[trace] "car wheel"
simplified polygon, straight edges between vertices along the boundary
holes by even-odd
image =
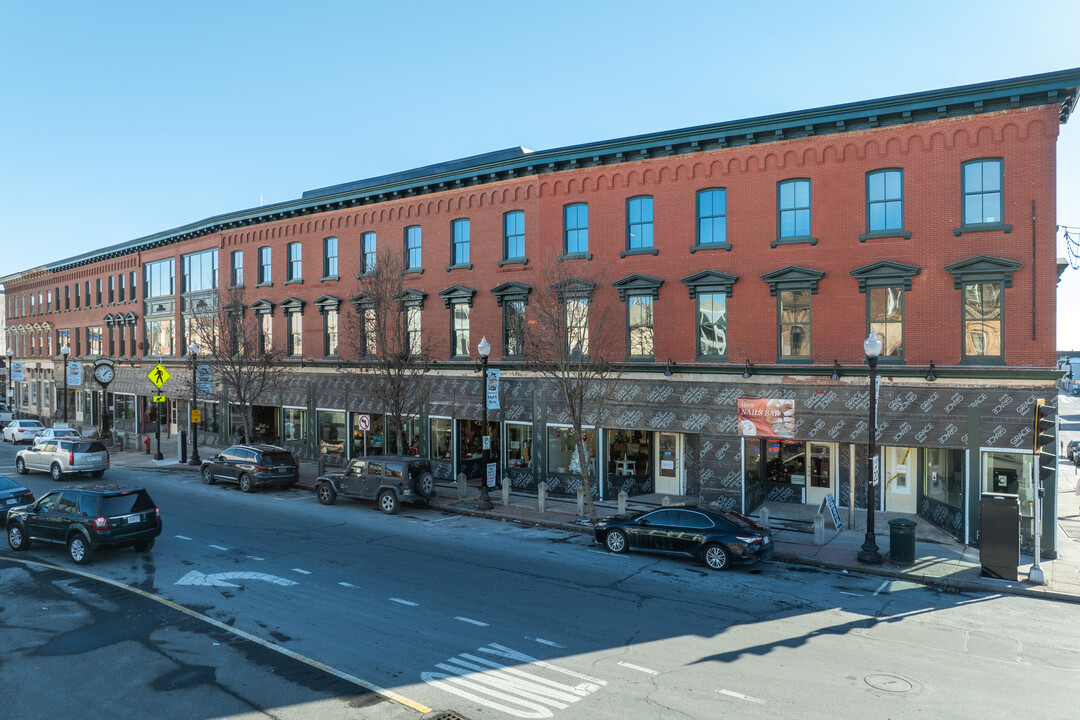
[[[74,562],[79,565],[85,565],[90,563],[93,558],[93,551],[86,537],[80,533],[76,533],[69,539],[68,544],[69,555]]]
[[[397,497],[395,493],[389,490],[385,490],[378,495],[378,504],[381,510],[387,514],[397,514],[399,511],[399,505]]]
[[[702,553],[702,557],[705,563],[710,569],[718,571],[724,570],[729,566],[730,560],[728,552],[724,546],[715,542],[705,547]]]
[[[254,491],[254,485],[251,480],[250,476],[246,474],[241,474],[238,480],[241,492],[250,493]]]
[[[28,537],[24,533],[23,528],[19,523],[14,523],[8,527],[8,539],[9,545],[13,551],[22,551],[30,548],[31,543]]]
[[[91,477],[96,478],[101,478],[104,474],[104,470],[96,470],[90,472]]]
[[[15,463],[16,467],[17,473],[21,475],[25,475],[29,473],[25,466],[24,460],[21,458],[17,458]]]
[[[618,529],[611,529],[605,537],[605,545],[610,552],[617,553],[625,553],[628,549],[628,540],[625,532]]]
[[[417,480],[416,485],[417,492],[424,497],[430,497],[434,495],[435,489],[434,476],[429,472],[423,472]]]
[[[154,544],[154,539],[152,538],[134,544],[133,547],[136,552],[146,552],[153,548]]]
[[[337,494],[334,488],[327,482],[319,483],[319,484],[316,490],[317,499],[321,504],[328,505],[333,505],[336,501]]]
[[[60,465],[56,463],[53,463],[50,469],[50,473],[53,480],[58,481],[62,480],[63,474]]]
[[[201,471],[202,482],[208,485],[212,485],[216,483],[212,473],[212,468],[209,466],[204,466]]]

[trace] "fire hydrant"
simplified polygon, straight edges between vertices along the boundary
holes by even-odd
[[[144,436],[143,444],[144,444],[146,454],[150,454],[151,444],[150,438],[148,436]]]

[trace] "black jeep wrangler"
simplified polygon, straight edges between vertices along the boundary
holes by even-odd
[[[397,514],[401,502],[409,503],[428,504],[435,495],[434,477],[429,460],[406,456],[379,456],[351,460],[341,473],[328,473],[317,478],[316,493],[319,502],[325,505],[334,505],[339,494],[353,499],[376,500],[380,509],[386,514]]]

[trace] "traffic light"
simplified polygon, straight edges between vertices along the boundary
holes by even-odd
[[[1057,467],[1056,428],[1055,408],[1047,403],[1042,399],[1038,399],[1035,407],[1034,430],[1034,450],[1038,467],[1039,488],[1044,487],[1053,479]]]

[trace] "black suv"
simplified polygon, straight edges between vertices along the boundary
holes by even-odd
[[[201,468],[202,481],[210,486],[220,480],[237,483],[243,492],[249,493],[261,486],[283,486],[287,488],[295,486],[299,480],[299,468],[295,458],[289,450],[273,445],[255,444],[257,445],[233,445],[217,455],[203,460]]]
[[[49,492],[34,502],[9,509],[6,528],[10,547],[16,551],[27,550],[35,541],[66,545],[73,561],[78,565],[89,564],[97,550],[132,546],[137,552],[145,552],[151,549],[162,528],[160,511],[144,488],[109,485],[79,485]]]
[[[429,460],[408,456],[380,456],[369,458],[357,458],[349,462],[342,473],[331,473],[318,477],[316,483],[316,494],[319,502],[325,505],[334,505],[339,494],[353,499],[376,500],[380,509],[386,514],[397,514],[401,502],[427,504],[435,495],[434,478]]]

